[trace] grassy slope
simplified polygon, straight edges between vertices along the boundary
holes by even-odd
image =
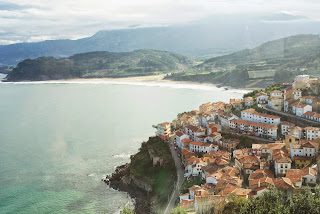
[[[156,197],[157,195],[157,205],[160,207],[164,206],[167,203],[168,195],[170,195],[173,189],[174,184],[177,175],[175,166],[173,158],[172,158],[168,144],[164,142],[158,137],[151,137],[148,141],[143,143],[141,147],[139,152],[131,159],[130,173],[139,178],[146,181],[153,186],[153,192]],[[158,156],[162,157],[164,161],[164,166],[160,167],[160,166],[153,167],[151,159],[149,158],[148,149],[152,148]]]

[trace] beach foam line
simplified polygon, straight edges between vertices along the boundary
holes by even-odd
[[[108,85],[130,85],[137,86],[158,87],[162,87],[178,89],[193,89],[197,90],[216,91],[225,91],[227,90],[223,87],[219,88],[213,85],[197,84],[191,83],[193,84],[183,83],[166,82],[150,81],[145,82],[143,81],[139,81],[135,82],[131,81],[119,81],[97,80],[93,81],[87,80],[83,81],[71,80],[73,81],[64,80],[62,81],[38,81],[32,82],[34,81],[26,82],[1,82],[0,84],[26,85],[30,85],[51,84],[90,84],[99,85],[103,84]],[[239,89],[229,89],[228,91],[232,93],[244,93],[249,92],[249,90]]]

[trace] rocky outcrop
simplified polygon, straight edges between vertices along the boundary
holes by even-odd
[[[108,175],[104,181],[108,184],[114,189],[125,192],[129,193],[130,197],[134,199],[135,203],[135,210],[137,214],[143,213],[153,213],[154,202],[154,198],[152,195],[152,186],[146,182],[140,179],[130,175],[130,164],[128,163],[117,167],[114,173],[110,176]]]

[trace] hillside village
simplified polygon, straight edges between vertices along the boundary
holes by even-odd
[[[201,184],[191,185],[186,189],[182,189],[179,201],[181,208],[187,210],[199,213],[207,213],[215,204],[225,204],[230,193],[243,198],[258,197],[264,192],[273,187],[283,192],[284,196],[293,196],[309,187],[315,187],[319,178],[320,160],[318,153],[320,138],[320,116],[319,112],[320,100],[319,96],[305,95],[309,91],[315,94],[319,93],[319,81],[306,75],[298,75],[292,83],[285,83],[276,90],[267,91],[254,91],[251,96],[244,95],[245,99],[230,99],[229,103],[220,102],[206,103],[199,106],[199,110],[195,110],[179,114],[177,118],[170,122],[158,124],[156,135],[168,142],[172,143],[181,159],[184,169],[185,183],[189,184],[196,180],[201,180]],[[281,114],[294,117],[294,121],[304,120],[313,125],[303,127],[291,122],[282,120]],[[271,110],[277,114],[271,114],[261,113],[262,110]]]

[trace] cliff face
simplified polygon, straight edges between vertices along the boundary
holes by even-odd
[[[127,163],[127,164],[117,167],[115,173],[112,174],[112,176],[108,177],[110,183],[110,187],[111,187],[117,190],[129,193],[130,197],[134,199],[135,201],[135,209],[136,213],[154,213],[153,210],[154,197],[149,197],[151,192],[152,192],[152,188],[150,184],[139,179],[134,177],[135,176],[130,175],[130,164]]]
[[[137,154],[131,156],[131,162],[121,166],[117,167],[115,171],[111,176],[107,176],[111,187],[117,190],[127,192],[129,193],[131,197],[135,199],[135,209],[137,213],[162,213],[163,209],[167,204],[168,196],[172,191],[174,183],[176,180],[176,169],[170,152],[169,145],[158,137],[152,137],[146,142],[142,143],[140,150]],[[154,162],[155,157],[162,159],[161,164],[158,162]],[[154,151],[150,157],[150,148]]]

